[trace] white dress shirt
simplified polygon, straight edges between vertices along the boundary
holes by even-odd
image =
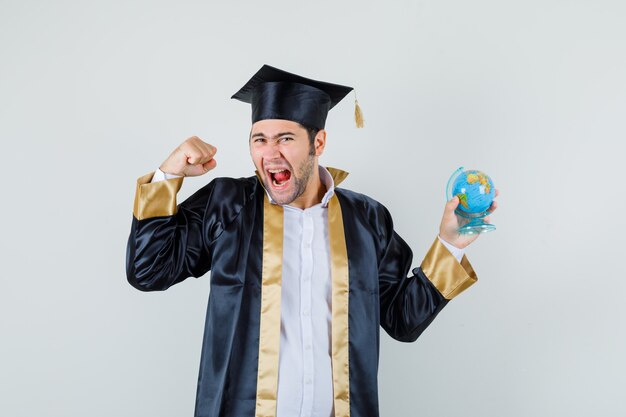
[[[327,190],[321,203],[305,209],[284,205],[284,232],[281,298],[281,324],[276,417],[334,417],[331,353],[331,335],[332,291],[328,226],[328,203],[334,194],[334,182],[329,172],[320,165],[319,172],[321,181]],[[464,251],[440,239],[443,244],[460,262]],[[156,170],[152,182],[178,177]],[[275,204],[269,193],[270,203]]]
[[[320,168],[320,179],[327,190],[321,203],[305,209],[284,205],[284,234],[281,300],[281,327],[276,417],[329,417],[333,415],[333,396],[331,354],[331,276],[327,209],[329,200],[334,195],[334,183],[332,177],[325,168]]]

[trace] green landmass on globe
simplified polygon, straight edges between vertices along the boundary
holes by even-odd
[[[459,205],[458,210],[471,214],[483,213],[489,208],[495,196],[495,188],[489,176],[480,171],[474,170],[468,170],[460,174],[454,183],[452,194],[459,198]]]

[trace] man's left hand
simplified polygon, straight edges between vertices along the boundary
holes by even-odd
[[[458,231],[461,226],[468,222],[468,220],[458,216],[454,213],[459,203],[459,199],[455,195],[446,205],[440,227],[439,237],[454,246],[461,249],[465,248],[471,243],[478,238],[479,234],[460,234]],[[497,209],[497,203],[494,199],[488,211],[490,214]],[[490,216],[488,215],[482,219],[486,222],[490,222]],[[499,192],[496,188],[495,197],[497,197]]]

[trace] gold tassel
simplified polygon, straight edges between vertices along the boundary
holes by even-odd
[[[356,126],[358,128],[363,128],[364,124],[363,114],[361,109],[358,103],[358,101],[356,97],[356,91],[355,94],[355,113],[354,111]]]

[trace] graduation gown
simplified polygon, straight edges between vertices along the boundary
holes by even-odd
[[[264,188],[257,177],[215,179],[177,206],[176,195],[182,184],[182,177],[150,184],[152,173],[138,179],[126,260],[127,277],[130,284],[142,291],[164,290],[189,277],[199,277],[210,271],[210,290],[205,326],[195,409],[195,417],[269,417],[275,415],[280,331],[280,295],[282,266],[283,215],[281,206],[270,203]],[[421,266],[411,270],[412,251],[394,230],[391,216],[383,205],[365,195],[337,187],[328,207],[329,238],[332,282],[332,336],[331,345],[335,417],[375,417],[379,415],[377,384],[380,326],[395,340],[413,342],[450,300],[478,280],[466,257],[459,263],[436,238]],[[328,168],[337,186],[346,176],[346,172]]]

